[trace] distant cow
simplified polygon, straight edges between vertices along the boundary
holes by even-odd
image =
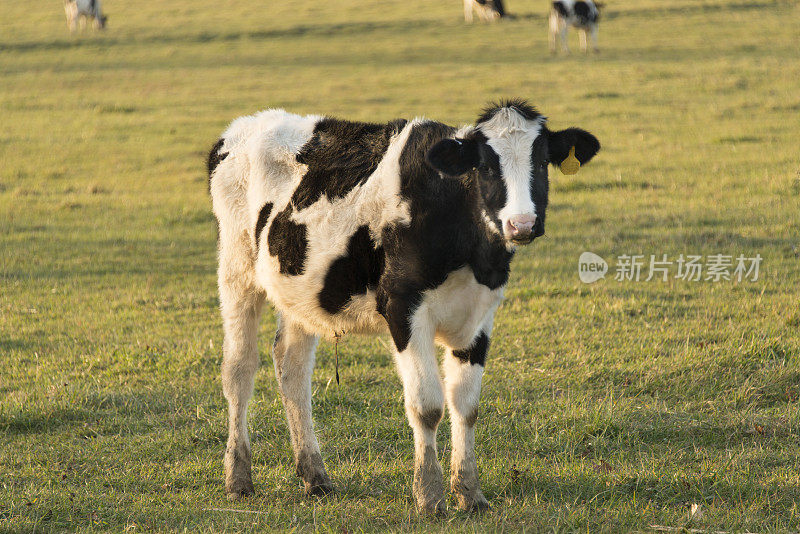
[[[90,18],[94,20],[94,24],[97,29],[105,29],[107,18],[102,12],[100,4],[100,0],[65,0],[64,5],[67,21],[67,26],[71,32],[75,32],[79,24],[82,30],[86,25],[86,20]]]
[[[569,25],[579,29],[581,48],[583,52],[587,52],[587,34],[591,35],[593,50],[598,53],[598,37],[599,5],[591,0],[561,0],[553,2],[549,19],[549,42],[551,52],[555,53],[557,46],[556,40],[560,39],[561,45],[564,52],[569,53],[567,41],[567,32]]]
[[[515,247],[529,243],[545,233],[545,213],[548,202],[548,165],[568,161],[573,170],[590,160],[600,148],[596,137],[578,128],[550,132],[545,118],[523,101],[513,100],[489,107],[474,124],[457,128],[425,119],[395,120],[382,124],[354,122],[319,116],[300,116],[277,109],[235,119],[208,155],[210,189],[219,229],[218,281],[224,330],[222,382],[229,409],[229,435],[225,455],[225,481],[229,499],[253,494],[247,412],[259,363],[257,332],[263,303],[268,299],[280,314],[273,349],[274,368],[287,417],[296,468],[308,494],[324,494],[333,490],[312,425],[312,374],[319,337],[353,333],[390,333],[404,391],[406,412],[416,442],[413,492],[418,508],[427,514],[444,511],[443,475],[437,456],[436,431],[447,403],[452,427],[451,487],[460,509],[479,510],[489,506],[480,489],[473,445],[482,377],[495,313],[502,300]],[[444,386],[437,365],[437,345],[444,346]]]
[[[467,23],[472,23],[473,19],[473,11],[477,12],[480,19],[484,21],[493,21],[501,18],[506,15],[502,0],[464,0],[464,16]]]

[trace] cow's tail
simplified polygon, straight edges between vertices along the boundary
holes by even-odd
[[[208,175],[208,186],[210,192],[212,176],[218,165],[224,160],[228,153],[221,150],[224,144],[224,139],[220,138],[211,149],[207,157],[206,163]]]

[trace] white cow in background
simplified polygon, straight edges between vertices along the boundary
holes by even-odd
[[[594,52],[598,52],[598,34],[599,10],[600,4],[590,0],[561,0],[553,2],[549,19],[549,42],[551,52],[556,53],[556,40],[560,40],[562,49],[565,53],[569,53],[567,42],[567,32],[569,25],[579,30],[581,50],[587,53],[587,34],[591,35],[592,45]]]
[[[464,14],[466,23],[472,23],[473,19],[473,11],[477,13],[479,17],[482,21],[494,21],[500,19],[506,15],[502,0],[464,0]]]
[[[65,0],[64,5],[67,21],[67,25],[70,31],[74,33],[80,24],[81,29],[85,28],[87,19],[92,18],[97,29],[105,29],[107,18],[102,12],[100,4],[100,0]]]

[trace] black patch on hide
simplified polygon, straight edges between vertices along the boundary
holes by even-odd
[[[370,236],[369,229],[366,225],[360,227],[350,238],[345,255],[338,258],[331,264],[326,275],[323,287],[319,294],[319,302],[321,307],[329,313],[334,314],[342,310],[353,295],[366,293],[368,289],[375,289],[384,270],[384,252],[382,247],[376,247]]]
[[[500,17],[504,17],[506,14],[504,6],[502,0],[476,0],[476,2],[482,6],[487,7],[491,9],[497,13]]]
[[[260,234],[261,234],[267,222],[273,207],[273,203],[267,202],[261,209],[259,213],[255,228],[255,241],[256,249],[258,251]]]
[[[493,0],[493,5],[494,9],[501,18],[505,16],[506,14],[503,2],[502,0]]]
[[[552,5],[554,10],[556,10],[562,17],[567,18],[569,15],[568,9],[566,7],[563,3],[559,1],[555,1]]]
[[[286,208],[274,218],[269,228],[267,237],[269,254],[278,258],[279,262],[279,273],[296,276],[304,273],[308,245],[306,225],[298,224],[291,220],[292,207],[289,203]]]
[[[574,12],[580,26],[587,26],[590,24],[597,22],[598,18],[597,13],[587,2],[579,0],[574,3]]]
[[[452,355],[464,363],[475,364],[485,366],[485,359],[488,351],[489,343],[489,338],[483,331],[473,342],[473,343],[469,348],[461,350],[453,351]]]
[[[499,157],[495,151],[487,144],[487,140],[483,133],[476,131],[473,136],[478,140],[480,149],[480,162],[473,176],[480,188],[482,204],[486,211],[488,216],[494,220],[498,228],[502,226],[497,216],[498,212],[504,207],[507,201],[507,194]]]
[[[330,200],[346,196],[353,188],[364,183],[375,170],[385,154],[392,136],[398,133],[406,123],[405,119],[397,120],[384,124],[353,122],[330,118],[324,118],[316,124],[313,135],[296,156],[297,161],[308,166],[307,171],[294,193],[291,200],[296,209],[301,210],[313,204],[324,195]]]

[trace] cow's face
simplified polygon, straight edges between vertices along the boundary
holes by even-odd
[[[471,177],[479,188],[482,201],[482,214],[491,228],[501,235],[511,246],[527,244],[543,234],[549,188],[548,163],[559,165],[569,156],[571,149],[575,146],[574,155],[581,164],[588,162],[599,151],[599,141],[587,132],[574,128],[556,132],[549,131],[545,125],[546,119],[524,102],[512,101],[489,109],[480,117],[475,126],[464,131],[463,135],[441,141],[431,148],[427,158],[430,165],[446,175]]]

